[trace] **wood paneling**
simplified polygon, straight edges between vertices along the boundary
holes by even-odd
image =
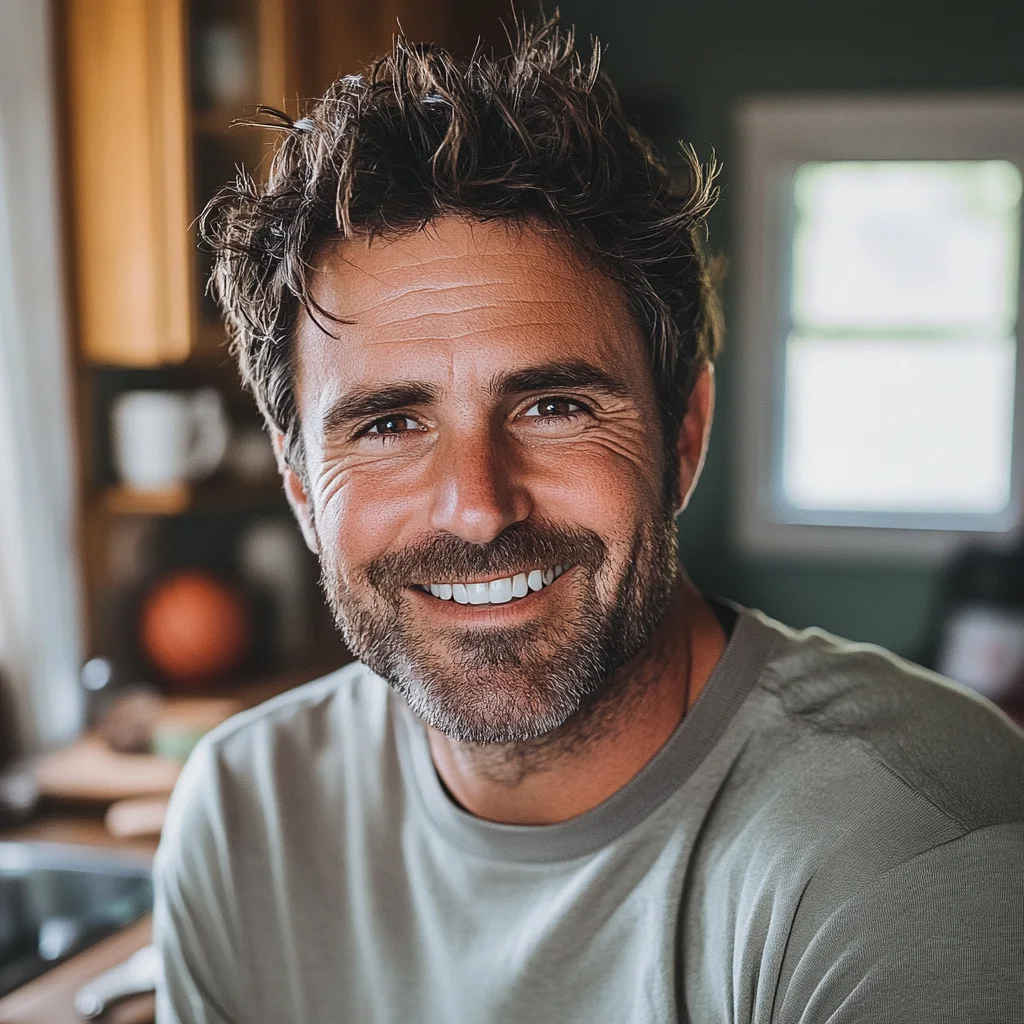
[[[72,190],[73,269],[78,300],[79,339],[83,354],[89,361],[127,365],[156,365],[181,361],[190,353],[192,330],[192,245],[189,229],[189,156],[185,86],[184,13],[181,0],[71,0],[65,5],[68,115],[68,150]]]

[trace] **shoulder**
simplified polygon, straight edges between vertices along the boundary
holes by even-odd
[[[784,1000],[784,1009],[771,1020],[843,1023],[863,1020],[984,1021],[1007,991],[1024,939],[1024,737],[996,707],[959,686],[877,648],[853,644],[817,630],[793,631],[756,613],[747,612],[775,634],[767,660],[735,723],[736,755],[714,796],[695,859],[687,919],[700,939],[693,952],[715,992],[721,989],[719,963],[760,963],[765,970],[765,998]],[[989,964],[992,997],[980,1015],[946,1013],[953,991],[968,992],[981,959]]]
[[[386,742],[391,724],[391,693],[386,683],[360,663],[353,663],[327,676],[294,689],[239,714],[204,736],[190,755],[173,792],[157,858],[158,866],[168,867],[198,858],[226,858],[239,847],[260,845],[284,815],[307,809],[331,787],[344,788],[346,778],[357,771],[371,774],[376,754]]]
[[[295,688],[236,715],[206,735],[199,745],[210,754],[230,764],[250,756],[268,743],[283,745],[297,744],[311,751],[324,744],[346,739],[352,742],[370,742],[386,722],[390,689],[362,663],[354,662],[326,676]]]
[[[868,762],[881,766],[920,798],[959,824],[961,831],[1024,818],[1024,733],[988,700],[951,681],[873,645],[855,644],[817,629],[796,631],[761,617],[779,635],[758,686],[773,699],[795,733],[831,752],[831,760],[849,764],[852,770]]]
[[[793,631],[753,612],[753,616],[776,635],[760,675],[734,724],[736,754],[711,806],[698,851],[697,867],[709,898],[728,890],[759,920],[774,920],[780,906],[790,907],[790,939],[799,948],[838,906],[869,888],[897,866],[941,847],[952,861],[969,855],[970,843],[957,843],[962,837],[1002,825],[1017,829],[1024,820],[1024,737],[996,707],[960,687],[877,648],[852,644],[817,630]]]
[[[974,830],[898,864],[834,910],[822,923],[804,948],[782,993],[779,1020],[849,1024],[869,1019],[974,1024],[1019,1019],[1024,994],[1024,822],[1011,822]]]

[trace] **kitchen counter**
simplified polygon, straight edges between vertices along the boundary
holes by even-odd
[[[81,1024],[82,1019],[74,1009],[74,995],[83,984],[126,959],[151,941],[151,918],[147,917],[87,949],[6,996],[0,998],[0,1024]],[[85,815],[48,815],[22,826],[0,831],[0,841],[44,841],[94,845],[152,854],[156,847],[156,840],[118,841],[109,835],[98,817]],[[152,996],[141,996],[119,1003],[99,1020],[104,1024],[150,1024],[154,1019],[154,1000]]]
[[[82,1024],[73,1006],[74,995],[81,985],[126,959],[151,941],[151,922],[149,917],[108,938],[0,999],[0,1024]],[[116,839],[107,832],[101,819],[106,803],[96,802],[90,811],[82,810],[75,813],[44,812],[35,820],[22,826],[0,830],[0,841],[45,841],[103,846],[153,855],[157,845],[157,838],[129,841]],[[263,679],[208,694],[214,700],[229,698],[245,709],[337,668],[338,661],[332,661],[274,674]],[[150,996],[136,998],[117,1005],[100,1020],[103,1024],[149,1024],[154,1018],[154,999]]]

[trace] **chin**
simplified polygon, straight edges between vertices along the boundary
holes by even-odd
[[[554,732],[596,701],[605,689],[603,666],[577,652],[572,658],[537,658],[535,650],[531,663],[467,664],[463,659],[448,657],[407,665],[397,672],[382,673],[421,721],[455,741],[476,744],[502,744],[527,742]]]
[[[455,742],[474,745],[503,745],[523,743],[539,739],[560,729],[574,714],[574,710],[545,706],[535,698],[519,700],[508,692],[491,692],[469,701],[462,699],[440,699],[421,690],[404,696],[412,712],[427,725]]]

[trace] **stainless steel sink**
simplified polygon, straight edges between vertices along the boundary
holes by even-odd
[[[0,842],[0,997],[98,941],[144,916],[152,907],[151,859],[143,855],[69,844],[34,842]]]

